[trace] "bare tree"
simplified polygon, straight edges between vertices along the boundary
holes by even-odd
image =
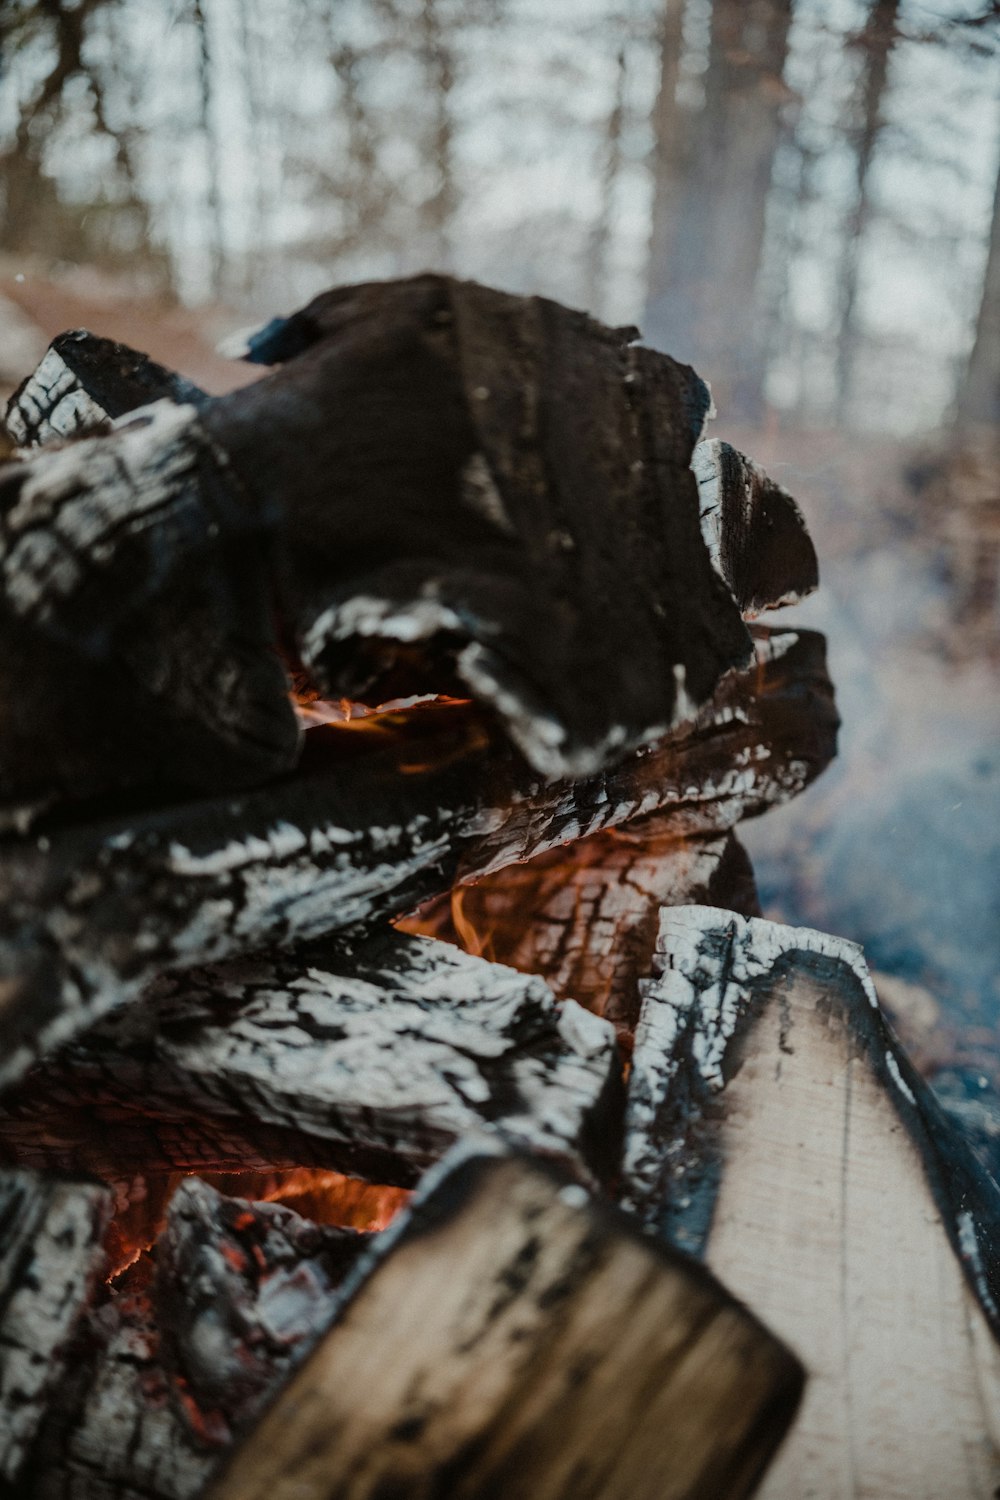
[[[884,121],[884,101],[892,53],[898,37],[901,0],[873,0],[865,26],[849,43],[860,51],[862,62],[860,78],[858,121],[854,130],[855,168],[854,201],[845,230],[839,276],[839,324],[836,369],[836,415],[839,423],[846,420],[858,350],[859,334],[857,311],[860,261],[866,232],[872,215],[870,175]]]
[[[956,406],[957,426],[961,430],[980,425],[991,425],[1000,429],[1000,167],[998,167],[988,253],[973,345],[960,382]]]
[[[667,259],[650,265],[645,326],[649,336],[680,357],[698,364],[730,414],[758,418],[763,403],[764,347],[755,301],[770,181],[781,130],[782,107],[790,95],[783,82],[793,0],[713,0],[703,101],[679,123],[679,139],[657,144],[665,162],[680,161],[680,179],[661,192],[653,210],[662,221],[671,212],[675,226],[666,234],[662,226],[653,234],[657,253]],[[671,34],[665,30],[662,57],[664,76],[657,105],[657,126],[678,122],[668,103],[676,56]]]

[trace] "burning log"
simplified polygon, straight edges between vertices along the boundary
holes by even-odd
[[[374,1269],[355,1283],[338,1318],[209,1488],[210,1500],[315,1500],[418,1492],[450,1497],[501,1493],[509,1500],[575,1500],[579,1495],[731,1499],[749,1494],[791,1419],[801,1386],[801,1371],[793,1357],[699,1268],[636,1233],[622,1216],[526,1160],[465,1153],[435,1170],[412,1210],[381,1236]]]
[[[3,424],[16,447],[32,448],[94,430],[142,406],[165,399],[178,403],[199,405],[209,398],[196,385],[125,345],[80,329],[59,334],[52,342],[37,369],[25,379],[9,400]]]
[[[66,1365],[69,1345],[106,1265],[102,1239],[111,1212],[112,1192],[97,1183],[67,1181],[19,1170],[0,1172],[0,1484],[16,1482]]]
[[[647,984],[630,1079],[624,1164],[625,1203],[672,1242],[702,1255],[710,1267],[801,1353],[813,1375],[801,1417],[763,1489],[764,1500],[796,1500],[803,1494],[863,1493],[887,1497],[992,1496],[1000,1477],[1000,1439],[995,1418],[1000,1397],[1000,1192],[908,1061],[885,1021],[857,946],[843,940],[701,907],[664,911],[654,976]]]
[[[213,400],[125,348],[85,335],[62,335],[14,401],[7,421],[24,442],[164,393],[111,430],[0,470],[0,556],[3,725],[0,737],[0,798],[23,805],[48,796],[76,799],[126,785],[242,788],[289,769],[300,748],[273,626],[276,606],[285,645],[321,693],[383,702],[409,692],[462,690],[491,706],[537,772],[582,777],[666,732],[707,701],[724,673],[750,660],[751,644],[730,590],[713,568],[702,534],[691,456],[708,408],[708,390],[689,368],[633,343],[634,330],[611,330],[546,300],[513,297],[441,276],[329,292],[269,334],[256,354],[289,362],[257,384]],[[811,587],[813,554],[795,505],[773,486],[715,549],[753,603],[772,602],[769,536],[781,535],[797,588]],[[720,480],[719,514],[733,511]]]
[[[313,1224],[286,1208],[225,1198],[200,1180],[188,1178],[177,1188],[153,1264],[136,1266],[115,1298],[93,1311],[74,1366],[54,1401],[17,1493],[30,1500],[192,1500],[201,1493],[217,1456],[230,1445],[234,1428],[247,1421],[313,1341],[315,1326],[328,1322],[340,1286],[365,1247],[368,1236]]]
[[[232,1170],[313,1164],[383,1183],[409,1186],[457,1140],[484,1130],[494,1130],[521,1148],[561,1161],[591,1181],[616,1166],[620,1140],[620,1063],[611,1028],[570,1001],[558,1008],[547,985],[432,940],[389,932],[352,951],[331,945],[168,978],[35,1071],[0,1106],[0,1151],[23,1163],[82,1164],[103,1175],[189,1170]]]
[[[754,670],[725,680],[711,705],[664,740],[603,773],[573,782],[540,782],[514,754],[490,745],[481,721],[466,711],[428,713],[426,738],[402,738],[383,751],[345,760],[345,734],[335,728],[315,731],[295,777],[237,797],[184,803],[91,823],[53,817],[34,838],[0,841],[0,1039],[4,1053],[0,1076],[5,1084],[168,969],[195,966],[277,943],[283,945],[403,912],[450,885],[656,809],[669,809],[677,833],[719,831],[797,793],[825,767],[834,753],[837,719],[825,667],[822,638],[811,632],[760,633]]]
[[[714,440],[697,444],[691,462],[698,484],[703,535],[715,565],[728,584],[741,610],[748,615],[798,601],[818,586],[818,560],[799,508],[789,493],[769,478],[755,463],[724,442]]]
[[[496,872],[472,884],[460,887],[404,923],[405,929],[437,936],[526,973],[541,974],[559,999],[571,998],[616,1024],[624,1045],[630,1046],[639,1011],[639,981],[649,976],[663,906],[705,904],[757,916],[760,911],[753,872],[747,854],[733,834],[678,838],[669,813],[638,820]]]

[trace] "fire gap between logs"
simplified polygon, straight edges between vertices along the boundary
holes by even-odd
[[[269,373],[217,399],[139,353],[82,331],[61,334],[9,403],[5,426],[18,451],[0,480],[0,1494],[33,1500],[686,1500],[993,1497],[1000,1479],[1000,1192],[912,1066],[884,1017],[859,948],[841,938],[764,922],[737,824],[800,793],[833,759],[838,724],[821,635],[759,619],[817,586],[817,560],[796,502],[745,456],[704,434],[711,396],[692,369],[560,305],[432,276],[334,290],[254,336],[246,354]]]

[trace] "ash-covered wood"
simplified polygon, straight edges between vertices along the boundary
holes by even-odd
[[[126,345],[80,330],[64,331],[53,340],[36,370],[24,380],[8,402],[4,419],[5,429],[16,447],[29,448],[77,436],[161,398],[182,404],[200,404],[208,398],[196,385]]]
[[[249,1432],[207,1495],[216,1500],[356,1500],[410,1493],[457,1498],[501,1494],[508,1500],[605,1500],[626,1495],[638,1500],[735,1500],[750,1493],[792,1417],[803,1377],[796,1359],[699,1267],[637,1234],[622,1216],[527,1160],[461,1153],[434,1172],[411,1212],[383,1235],[377,1265],[354,1289],[342,1314],[266,1414]]]
[[[744,613],[749,616],[799,600],[819,586],[818,561],[800,509],[791,495],[766,475],[759,466],[726,443],[714,440],[697,444],[691,461],[698,485],[702,531],[712,559]]]
[[[0,1487],[15,1485],[67,1362],[70,1343],[104,1270],[106,1259],[101,1241],[111,1213],[113,1193],[98,1183],[66,1180],[22,1170],[0,1170]]]
[[[725,679],[711,705],[660,743],[591,778],[553,783],[537,779],[517,756],[491,742],[480,718],[464,709],[427,713],[419,737],[403,734],[385,750],[349,755],[369,742],[363,729],[346,733],[333,727],[309,732],[305,756],[294,777],[252,792],[92,822],[52,817],[28,838],[0,840],[0,1041],[3,1045],[2,1081],[10,1083],[42,1055],[74,1036],[167,969],[193,966],[399,914],[452,884],[658,809],[668,809],[677,834],[719,831],[794,795],[825,768],[835,751],[837,720],[820,636],[810,632],[759,632],[755,667]]]
[[[198,1179],[188,1178],[177,1188],[153,1262],[143,1261],[128,1274],[111,1300],[91,1314],[73,1367],[56,1396],[18,1493],[26,1500],[191,1500],[201,1493],[215,1460],[231,1444],[234,1427],[246,1423],[313,1341],[315,1327],[329,1321],[339,1287],[366,1246],[367,1235],[312,1224],[287,1208],[226,1198]]]
[[[304,662],[329,697],[393,697],[385,685],[413,652],[447,659],[470,693],[492,706],[535,769],[554,775],[593,773],[611,757],[662,733],[708,699],[723,672],[748,661],[751,645],[731,595],[711,565],[700,531],[697,486],[689,464],[711,403],[707,388],[691,369],[636,343],[636,329],[613,329],[543,298],[514,296],[442,275],[328,291],[284,322],[275,322],[255,344],[252,358],[283,367],[260,381],[208,404],[206,429],[261,505],[277,503],[282,513],[281,601]]]
[[[277,654],[264,546],[267,525],[237,485],[204,433],[194,408],[161,401],[106,436],[87,438],[0,469],[0,806],[62,796],[77,800],[106,790],[135,784],[215,789],[250,784],[294,764],[300,743],[284,668]]]
[[[803,1494],[877,1494],[883,1500],[940,1500],[941,1495],[990,1498],[1000,1482],[1000,1346],[1000,1192],[914,1070],[885,1021],[858,947],[842,939],[691,906],[664,911],[654,974],[647,984],[630,1079],[623,1178],[626,1204],[674,1243],[692,1249],[798,1351],[813,1374],[801,1417],[760,1493],[767,1500],[799,1500]]]
[[[495,1131],[527,1150],[559,1160],[590,1181],[617,1165],[621,1109],[620,1062],[611,1027],[570,1001],[560,1008],[543,981],[459,952],[446,943],[389,932],[353,951],[329,946],[167,978],[29,1076],[0,1103],[0,1154],[51,1166],[74,1162],[104,1174],[150,1173],[170,1168],[219,1170],[315,1164],[381,1182],[409,1186],[456,1141],[483,1130]]]
[[[560,999],[571,998],[614,1023],[627,1046],[640,1012],[638,982],[650,974],[662,907],[702,903],[756,916],[760,909],[750,860],[733,833],[678,838],[668,813],[637,820],[497,872],[457,889],[405,922],[406,930],[430,933],[526,973],[541,975]]]

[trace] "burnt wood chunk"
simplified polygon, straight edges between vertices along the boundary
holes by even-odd
[[[523,972],[541,975],[560,999],[571,998],[614,1023],[625,1045],[630,1045],[639,1012],[639,981],[649,976],[663,906],[707,904],[757,916],[760,909],[750,860],[734,834],[678,837],[669,813],[636,820],[461,886],[403,923],[405,929],[435,935]]]
[[[124,1174],[177,1168],[218,1170],[311,1163],[384,1183],[409,1186],[456,1141],[473,1132],[494,1131],[527,1150],[559,1160],[591,1182],[617,1165],[621,1108],[620,1060],[611,1027],[570,1001],[560,1008],[543,981],[459,952],[448,944],[389,931],[353,951],[331,945],[167,978],[31,1075],[0,1103],[0,1150],[21,1160],[84,1161],[98,1172]]]
[[[153,1262],[146,1256],[122,1280],[114,1299],[91,1312],[72,1367],[56,1395],[18,1493],[30,1500],[195,1500],[236,1426],[248,1420],[313,1341],[315,1325],[328,1322],[340,1286],[367,1245],[368,1236],[313,1224],[287,1208],[226,1198],[200,1180],[188,1178],[175,1192]]]
[[[5,429],[16,446],[26,449],[77,436],[162,398],[181,404],[199,405],[208,398],[196,385],[126,345],[81,329],[64,332],[53,340],[36,370],[24,380],[8,402],[4,419]]]
[[[749,661],[750,640],[728,589],[713,569],[701,535],[697,486],[689,464],[711,402],[706,385],[687,367],[633,342],[636,330],[616,330],[543,298],[515,296],[436,274],[328,291],[261,338],[254,357],[285,363],[269,377],[209,403],[205,427],[249,491],[281,510],[281,604],[303,660],[325,694],[383,700],[394,695],[386,686],[414,652],[444,663],[474,697],[491,705],[534,768],[550,775],[589,774],[622,752],[661,734],[707,700],[724,672]]]
[[[691,906],[664,911],[653,977],[647,982],[630,1078],[623,1178],[626,1204],[674,1243],[694,1251],[798,1351],[812,1375],[800,1419],[760,1492],[764,1500],[798,1500],[804,1493],[878,1495],[881,1500],[939,1500],[940,1496],[992,1497],[1000,1480],[1000,1191],[914,1070],[884,1018],[858,947],[842,939]]]
[[[745,615],[754,616],[764,610],[796,602],[817,588],[819,580],[817,557],[800,509],[791,495],[769,478],[756,464],[725,442],[713,440],[697,444],[691,461],[698,485],[702,531],[712,559]]]
[[[339,1316],[261,1420],[250,1429],[207,1494],[208,1500],[366,1500],[389,1495],[426,1494],[446,1500],[500,1494],[507,1500],[696,1500],[735,1500],[750,1493],[794,1413],[803,1375],[795,1358],[699,1267],[638,1234],[620,1214],[526,1159],[460,1153],[435,1170],[410,1210],[381,1236],[374,1267],[355,1283]]]
[[[275,638],[265,548],[266,524],[234,482],[206,436],[194,408],[164,401],[145,409],[107,436],[87,438],[0,468],[0,803],[59,796],[77,799],[133,783],[218,789],[250,784],[293,765],[299,751],[299,732]]]
[[[491,742],[480,717],[467,708],[431,711],[405,722],[394,740],[391,720],[379,730],[313,729],[296,775],[257,791],[90,821],[55,814],[28,837],[0,839],[0,1080],[8,1084],[38,1059],[132,997],[165,970],[197,966],[276,944],[285,945],[405,912],[450,885],[663,808],[679,835],[721,831],[794,795],[824,769],[835,752],[837,717],[826,671],[822,637],[810,632],[774,631],[758,635],[755,667],[725,679],[711,704],[661,742],[590,778],[559,782],[541,781],[512,752]]]
[[[103,1234],[111,1215],[113,1193],[99,1184],[45,1177],[23,1170],[0,1171],[0,1485],[15,1485],[56,1387],[63,1374],[72,1338],[104,1271]]]

